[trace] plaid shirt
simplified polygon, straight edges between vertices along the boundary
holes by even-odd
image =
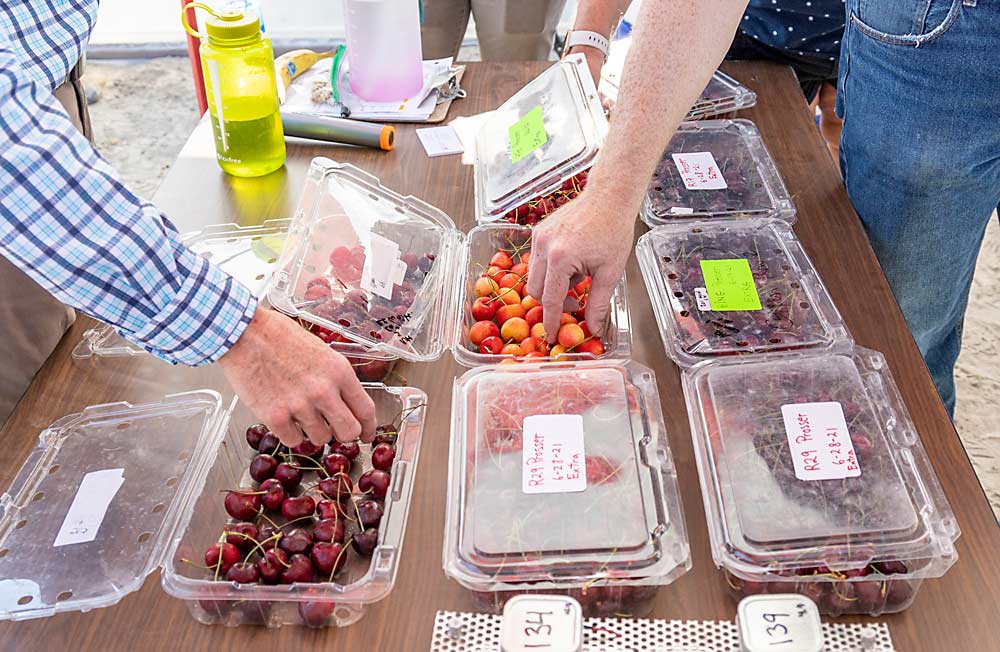
[[[232,346],[246,328],[257,305],[249,290],[183,246],[176,228],[150,204],[129,191],[112,168],[76,130],[50,91],[63,82],[80,57],[96,18],[97,0],[3,0],[0,4],[0,253],[65,303],[116,327],[124,336],[169,361],[193,365],[216,361]]]

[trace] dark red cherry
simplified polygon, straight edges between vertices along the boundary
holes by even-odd
[[[331,453],[322,458],[321,465],[330,476],[338,473],[349,473],[351,467],[352,461],[342,454],[338,453]]]
[[[216,543],[209,547],[204,556],[204,561],[206,566],[213,570],[218,566],[220,572],[225,573],[235,564],[240,561],[241,555],[237,547],[230,543]]]
[[[365,529],[376,528],[379,526],[383,513],[382,507],[377,501],[365,499],[357,502],[356,507],[357,513],[360,518],[361,523]]]
[[[347,556],[341,543],[320,542],[314,545],[311,552],[311,560],[318,574],[327,578],[332,574],[335,574],[334,567],[336,564],[336,572],[340,572],[343,568],[347,560]]]
[[[261,503],[261,497],[258,493],[248,492],[229,491],[226,496],[224,502],[225,509],[229,515],[236,519],[244,521],[251,521],[255,519],[260,509]]]
[[[227,535],[225,540],[243,551],[251,549],[256,545],[259,532],[257,526],[252,523],[243,522],[233,524],[226,526]]]
[[[247,442],[251,448],[258,450],[262,438],[271,431],[263,424],[254,424],[247,429],[245,434]]]
[[[259,570],[255,564],[251,562],[238,562],[229,568],[226,575],[227,580],[246,584],[259,582]]]
[[[287,493],[284,487],[278,479],[272,478],[261,483],[259,489],[265,492],[261,497],[261,503],[266,510],[273,512],[279,511],[283,503],[287,497]]]
[[[282,571],[280,581],[285,584],[289,584],[297,582],[308,582],[312,580],[313,574],[313,568],[311,560],[307,556],[300,554],[295,554],[289,557],[288,564],[289,566]]]
[[[279,582],[282,573],[288,564],[288,554],[283,550],[279,549],[267,550],[261,559],[257,563],[258,570],[261,581],[266,584],[275,584]]]
[[[262,482],[273,477],[276,470],[279,464],[276,458],[268,454],[259,454],[251,462],[249,468],[249,475],[257,482]]]
[[[345,539],[345,519],[341,518],[335,519],[323,519],[317,522],[313,529],[313,536],[315,541],[320,542],[331,542],[342,543]]]
[[[344,456],[352,462],[360,455],[360,448],[358,442],[347,442],[331,441],[330,446],[331,453],[338,453]]]
[[[313,536],[311,532],[302,528],[296,528],[284,535],[278,542],[278,547],[291,555],[298,554],[308,554],[309,551],[313,544]]]
[[[301,482],[303,474],[301,469],[288,463],[282,463],[277,466],[274,473],[274,477],[284,486],[286,490],[292,490],[299,486]]]
[[[360,490],[365,493],[369,493],[378,499],[382,499],[386,496],[390,482],[390,476],[387,472],[377,469],[371,469],[360,476],[357,485]]]
[[[300,496],[286,499],[281,507],[282,515],[287,519],[292,520],[305,517],[313,514],[315,510],[315,502],[311,496]]]
[[[376,469],[388,472],[391,468],[395,455],[395,449],[391,446],[387,444],[379,444],[372,450],[371,460],[372,466]]]
[[[378,543],[378,530],[373,528],[352,535],[352,546],[359,555],[370,557]]]

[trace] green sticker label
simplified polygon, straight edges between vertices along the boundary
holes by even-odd
[[[747,259],[728,259],[726,260],[701,260],[700,263],[712,311],[754,311],[762,309],[755,282]]]
[[[547,139],[541,106],[536,106],[513,125],[509,129],[509,138],[512,163],[516,163],[546,143]]]

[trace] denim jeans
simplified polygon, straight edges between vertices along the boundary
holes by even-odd
[[[841,50],[838,114],[844,118],[840,152],[841,165],[847,190],[949,414],[953,413],[955,401],[954,366],[959,353],[963,320],[976,260],[991,213],[1000,203],[1000,0],[847,0],[848,22]]]

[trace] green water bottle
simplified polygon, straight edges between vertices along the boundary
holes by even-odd
[[[210,117],[214,135],[218,163],[226,173],[240,177],[258,177],[272,172],[284,165],[286,154],[276,84],[273,49],[270,41],[262,36],[259,16],[239,11],[218,12],[198,1],[185,5],[182,21],[186,30],[201,40],[200,51]],[[205,34],[192,30],[187,20],[187,9],[192,7],[202,9],[210,15],[204,23]]]

